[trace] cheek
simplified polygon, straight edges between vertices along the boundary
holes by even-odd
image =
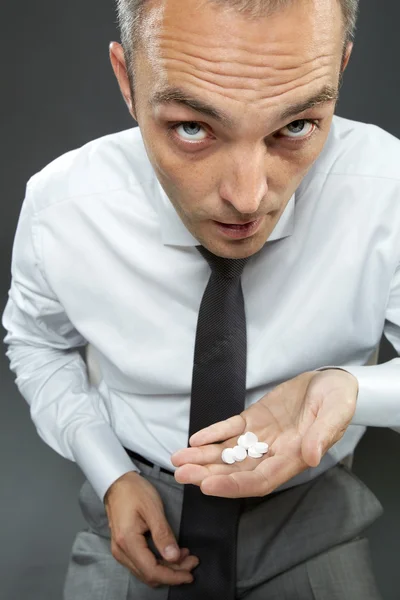
[[[290,182],[300,181],[304,176],[318,157],[325,143],[320,140],[318,142],[312,143],[300,150],[289,151],[285,153],[281,153],[274,156],[274,160],[271,161],[269,169],[271,186],[275,185],[281,189],[287,188]]]
[[[177,166],[171,165],[168,161],[164,162],[160,161],[157,174],[170,200],[179,214],[183,217],[190,219],[203,218],[207,211],[207,199],[214,197],[212,186],[209,179],[205,173],[200,173],[198,169],[193,169],[185,165],[185,168],[181,165]]]
[[[182,206],[196,203],[196,198],[206,198],[210,195],[212,195],[216,185],[215,180],[211,174],[211,169],[206,167],[202,162],[197,164],[179,161],[170,156],[160,156],[158,162],[159,171],[162,173],[163,178],[168,184],[169,188],[173,190],[176,196],[180,198]]]

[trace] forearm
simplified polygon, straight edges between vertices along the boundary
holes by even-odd
[[[136,470],[110,425],[109,417],[102,398],[96,388],[90,386],[87,377],[86,365],[77,351],[70,351],[10,343],[7,353],[11,368],[17,374],[16,383],[22,395],[30,405],[32,419],[40,436],[47,444],[64,457],[77,463],[102,500],[110,485],[128,471]]]
[[[136,470],[110,425],[109,415],[99,392],[89,384],[86,366],[76,348],[85,345],[86,341],[73,325],[47,279],[42,254],[40,220],[35,210],[34,187],[30,182],[27,187],[27,194],[22,207],[13,247],[12,272],[12,283],[2,321],[4,327],[8,333],[4,341],[8,346],[7,354],[11,368],[17,374],[16,383],[22,395],[30,405],[32,418],[39,434],[46,443],[64,457],[77,463],[102,499],[110,485],[126,472]]]

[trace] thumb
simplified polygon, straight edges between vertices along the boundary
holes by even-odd
[[[341,411],[332,407],[329,408],[322,406],[314,422],[305,433],[302,442],[301,451],[303,459],[308,466],[313,467],[317,467],[320,463],[322,458],[332,445],[340,439],[347,428],[345,422],[344,416]]]
[[[180,558],[180,550],[173,532],[166,518],[164,511],[162,507],[156,507],[153,505],[147,516],[147,521],[152,537],[154,544],[164,559],[170,562],[177,562]]]

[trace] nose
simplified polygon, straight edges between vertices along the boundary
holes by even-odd
[[[229,174],[223,178],[220,188],[220,197],[226,202],[230,203],[237,211],[243,215],[251,215],[257,212],[261,202],[268,192],[267,176],[265,170],[265,154],[258,159],[256,158],[249,159],[243,158],[239,161],[230,162]]]

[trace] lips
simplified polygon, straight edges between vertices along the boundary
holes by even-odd
[[[217,221],[216,222],[226,226],[244,226],[249,225],[254,222],[258,220],[256,219],[253,220],[248,222],[242,223],[228,223]]]
[[[228,224],[215,221],[215,224],[219,231],[225,236],[235,239],[243,239],[252,235],[255,234],[261,225],[263,218],[256,219],[258,220],[248,222],[245,224]]]

